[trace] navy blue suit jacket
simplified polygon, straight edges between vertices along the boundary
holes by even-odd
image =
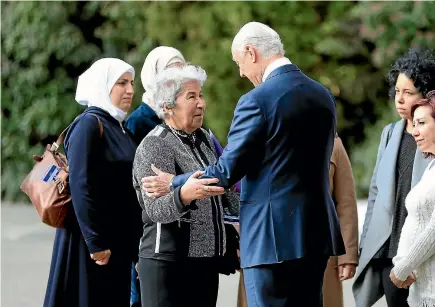
[[[228,138],[228,143],[217,163],[205,169],[205,176],[218,178],[221,186],[230,187],[243,178],[242,183],[240,216],[241,236],[241,264],[243,268],[265,264],[272,264],[303,257],[341,255],[345,251],[335,207],[329,191],[329,168],[336,128],[336,116],[335,103],[332,95],[325,87],[303,74],[294,64],[283,66],[274,70],[264,82],[240,98],[235,110]],[[174,185],[183,184],[189,174],[175,177]]]

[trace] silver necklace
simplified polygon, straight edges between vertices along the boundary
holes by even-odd
[[[177,134],[178,136],[186,138],[187,137],[195,146],[196,138],[196,134],[197,133],[193,132],[190,134],[185,133],[184,135],[182,132],[181,132],[168,125],[168,126],[174,134]]]

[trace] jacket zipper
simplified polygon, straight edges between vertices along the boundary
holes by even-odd
[[[220,228],[224,226],[219,223],[220,210],[219,209],[219,202],[215,203],[212,198],[210,198],[211,204],[211,205],[215,207],[216,213],[216,224],[218,235],[218,249],[217,253],[219,256],[223,256],[223,247],[221,244],[221,237],[223,233],[223,229]],[[207,167],[204,162],[201,158],[199,154],[197,155],[195,151],[195,147],[190,145],[188,149],[184,144],[182,140],[177,136],[175,132],[172,132],[174,136],[178,139],[186,150],[188,154],[193,160],[193,161],[198,163],[200,167],[206,168]],[[181,227],[181,219],[179,219],[178,222],[178,227]],[[189,153],[189,148],[192,152],[193,152],[193,156]],[[223,238],[222,241],[223,243]]]
[[[126,133],[123,127],[121,122],[119,122],[121,128],[124,134]]]
[[[221,225],[218,217],[220,216],[219,203],[219,201],[215,202],[211,197],[210,199],[210,203],[211,201],[212,206],[215,206],[216,212],[216,223],[218,230],[218,254],[219,256],[223,256],[223,252],[221,254],[221,250],[223,251],[223,249],[221,245],[221,235],[223,232],[223,230],[221,228],[222,225]],[[199,164],[204,168],[206,168],[207,167],[200,157],[199,153],[197,154],[195,153],[195,157],[197,155],[197,156],[200,163]],[[191,146],[192,151],[196,152],[194,146],[193,149]]]

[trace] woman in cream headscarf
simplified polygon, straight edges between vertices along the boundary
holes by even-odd
[[[177,66],[181,66],[185,64],[185,60],[180,51],[174,48],[165,46],[161,46],[152,50],[145,59],[141,73],[141,80],[145,92],[142,97],[142,103],[128,118],[126,122],[126,127],[131,133],[138,146],[145,136],[159,124],[162,122],[159,118],[154,110],[153,101],[153,96],[155,89],[156,75],[167,67]],[[135,307],[140,306],[139,282],[137,277],[137,273],[135,269],[135,264],[133,264],[131,274],[131,307]]]
[[[158,117],[154,110],[153,101],[153,95],[155,91],[155,85],[156,75],[167,67],[177,66],[181,66],[185,64],[185,60],[180,51],[174,48],[165,46],[160,46],[151,51],[146,58],[141,73],[141,79],[145,92],[142,97],[142,103],[129,117],[126,122],[126,126],[132,133],[134,139],[138,145],[142,140],[154,127],[162,122]]]
[[[137,255],[137,249],[141,232],[141,220],[140,209],[131,182],[131,171],[136,145],[124,128],[123,121],[131,105],[134,92],[133,88],[134,70],[132,66],[118,59],[105,58],[95,62],[90,68],[79,77],[76,95],[77,102],[88,107],[72,124],[65,138],[64,145],[69,164],[69,178],[72,203],[65,224],[65,229],[57,229],[53,250],[52,260],[44,307],[70,307],[129,306],[130,288],[130,270],[133,257]]]

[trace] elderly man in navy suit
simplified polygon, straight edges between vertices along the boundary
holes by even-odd
[[[241,264],[245,277],[245,284],[249,306],[297,306],[322,307],[322,280],[329,256],[345,253],[335,206],[330,194],[328,173],[336,129],[336,112],[334,98],[325,87],[305,75],[284,56],[283,44],[277,32],[262,23],[250,22],[241,28],[233,40],[232,49],[233,59],[239,67],[241,77],[247,77],[256,87],[240,98],[235,110],[228,138],[228,143],[217,163],[204,169],[206,178],[218,178],[220,187],[229,188],[242,178],[240,214],[241,242]],[[158,171],[157,176],[144,178],[144,188],[151,197],[157,197],[168,189],[166,185],[181,186],[191,174],[186,174],[174,177]],[[203,185],[203,195],[219,193],[219,187]],[[193,196],[182,201],[189,203],[194,200]]]

